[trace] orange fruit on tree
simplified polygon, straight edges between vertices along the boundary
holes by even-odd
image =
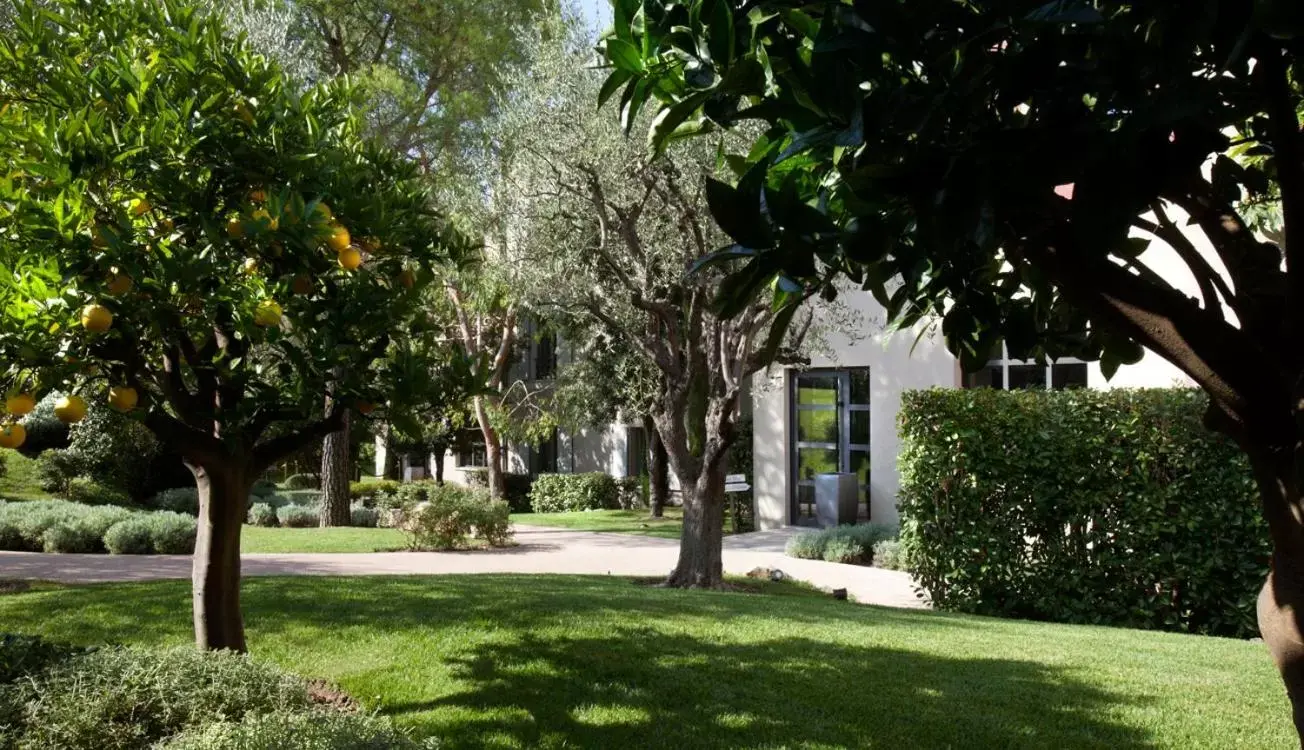
[[[229,237],[233,239],[238,239],[244,236],[244,224],[237,218],[233,218],[227,222],[226,230]]]
[[[87,404],[80,396],[70,395],[61,398],[55,403],[54,412],[55,416],[62,422],[70,424],[79,422],[86,416]]]
[[[327,244],[330,248],[338,253],[342,252],[351,245],[351,238],[350,234],[346,228],[339,224],[335,224],[331,226],[330,232],[326,239]]]
[[[105,307],[98,304],[88,304],[81,310],[81,323],[86,330],[97,333],[105,332],[111,327],[113,320],[113,314]]]
[[[0,427],[0,447],[12,449],[18,448],[25,442],[26,434],[25,428],[22,424],[16,423],[6,423]]]
[[[92,227],[92,246],[102,249],[108,247],[111,241],[112,235],[110,232],[99,226]]]
[[[261,327],[270,327],[278,325],[282,317],[282,309],[275,301],[269,300],[264,300],[258,304],[255,310],[254,319],[254,323]]]
[[[251,218],[258,221],[265,222],[269,230],[276,231],[279,227],[279,222],[277,218],[271,216],[269,212],[265,209],[256,209],[251,215]]]
[[[359,412],[363,415],[368,415],[375,411],[375,405],[369,402],[359,402],[356,407]]]
[[[243,263],[241,270],[246,275],[254,275],[258,269],[258,261],[253,258],[246,258]]]
[[[110,269],[110,274],[106,286],[109,293],[114,296],[120,296],[129,293],[134,285],[133,279],[127,274],[122,272],[115,267]]]
[[[251,191],[249,195],[249,200],[254,203],[262,203],[266,201],[267,197],[266,191],[260,187]]]
[[[240,100],[234,104],[233,111],[237,117],[247,125],[252,126],[254,123],[254,116],[252,111],[247,102]]]
[[[323,222],[331,222],[334,217],[331,209],[325,202],[319,202],[314,207],[310,219]]]
[[[135,408],[138,402],[138,394],[134,388],[127,386],[114,386],[109,389],[108,396],[108,400],[111,407],[120,412],[128,412]]]
[[[18,416],[22,416],[31,412],[35,407],[36,403],[35,399],[31,394],[25,393],[18,393],[7,398],[5,402],[5,409],[7,413]]]
[[[344,270],[349,271],[355,270],[362,265],[363,258],[361,252],[357,249],[353,247],[347,247],[338,253],[338,263]]]
[[[410,269],[404,269],[399,274],[397,278],[398,283],[405,288],[411,289],[414,285],[415,281],[414,275]]]
[[[141,198],[134,201],[131,205],[130,210],[133,216],[139,217],[152,210],[152,206],[149,201],[143,198]]]
[[[165,234],[171,233],[175,227],[174,222],[169,218],[162,218],[157,225],[158,231]]]
[[[294,294],[302,296],[310,294],[313,290],[314,285],[311,279],[305,275],[299,275],[294,277],[291,284],[291,288]]]

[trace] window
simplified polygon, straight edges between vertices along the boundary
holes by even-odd
[[[790,515],[793,523],[810,522],[815,516],[815,477],[825,473],[853,473],[857,475],[866,513],[869,506],[871,452],[870,448],[871,382],[868,368],[844,370],[818,370],[794,373],[790,403],[794,433],[791,447],[793,479]]]
[[[642,426],[627,426],[626,459],[626,477],[639,477],[648,472],[648,435]]]
[[[1063,358],[1047,364],[1040,364],[1034,361],[1010,359],[1006,347],[1002,343],[983,369],[965,376],[966,388],[993,388],[1005,390],[1034,389],[1051,389],[1058,390],[1087,386],[1087,363],[1073,358]]]
[[[463,433],[462,439],[458,441],[458,446],[456,454],[456,465],[460,468],[487,467],[487,455],[482,434],[477,430],[470,430]]]
[[[557,473],[558,469],[559,441],[557,430],[553,430],[551,436],[546,440],[540,443],[532,452],[532,474],[537,475],[543,473]]]
[[[535,358],[534,379],[546,379],[554,377],[556,369],[556,335],[546,332],[541,334],[535,343]]]

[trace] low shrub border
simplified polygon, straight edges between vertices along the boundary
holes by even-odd
[[[911,570],[936,607],[983,614],[1243,637],[1255,636],[1255,601],[1267,571],[1270,546],[1250,468],[1236,446],[1202,426],[1208,399],[1192,389],[1005,392],[989,390],[935,390],[905,393],[900,414],[902,543]]]
[[[587,511],[589,510],[621,509],[621,485],[615,478],[600,472],[574,474],[542,474],[536,477],[530,492],[530,508],[536,513]]]
[[[881,543],[895,541],[897,537],[897,528],[883,524],[872,523],[860,525],[847,525],[803,532],[789,539],[785,547],[785,553],[794,558],[823,560],[838,563],[867,565],[878,562],[875,556]]]
[[[194,516],[167,511],[138,511],[116,506],[90,506],[62,500],[11,502],[0,501],[0,550],[64,553],[161,554],[192,554],[194,546],[197,526]]]

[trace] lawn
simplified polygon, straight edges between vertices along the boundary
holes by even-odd
[[[306,675],[334,679],[368,707],[385,712],[420,735],[441,736],[450,748],[569,747],[600,748],[798,747],[807,748],[1293,748],[1285,695],[1262,644],[1180,635],[980,618],[849,605],[799,589],[768,586],[773,595],[662,590],[611,577],[483,576],[248,579],[243,597],[252,652]],[[0,619],[5,629],[82,642],[188,643],[190,586],[178,581],[48,589],[0,596]]]
[[[677,539],[681,537],[682,521],[682,509],[678,507],[666,507],[664,519],[651,519],[647,510],[604,510],[563,513],[533,513],[511,514],[513,524],[547,526],[579,531],[626,533]]]
[[[36,500],[53,499],[53,496],[41,489],[36,467],[38,462],[15,451],[5,451],[4,456],[5,468],[4,475],[0,477],[0,498],[8,500]]]
[[[405,535],[397,529],[348,527],[332,528],[270,528],[246,525],[241,534],[241,553],[345,553],[391,551],[405,548]]]

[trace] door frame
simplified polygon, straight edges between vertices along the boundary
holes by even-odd
[[[869,367],[826,367],[828,368],[790,369],[786,390],[788,419],[790,428],[787,434],[788,470],[788,523],[795,524],[801,518],[799,487],[813,485],[813,481],[803,480],[799,473],[800,451],[804,448],[838,451],[837,472],[851,473],[852,452],[863,452],[867,457],[872,456],[872,442],[869,435],[864,436],[866,442],[857,442],[852,434],[852,412],[872,413],[872,403],[851,403],[852,372],[864,370],[867,377],[870,371]],[[800,423],[798,417],[800,411],[837,411],[838,443],[799,440]],[[798,402],[798,390],[801,380],[806,377],[837,378],[837,392],[833,406],[817,405],[800,406]],[[858,502],[864,502],[866,517],[870,512],[870,488],[868,483],[858,488]],[[873,394],[866,394],[868,400]]]

